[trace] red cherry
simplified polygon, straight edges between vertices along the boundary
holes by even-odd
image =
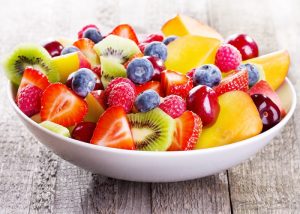
[[[89,143],[92,137],[94,130],[96,126],[96,123],[90,122],[82,122],[77,124],[72,133],[72,138],[76,139],[77,140]]]
[[[249,36],[245,34],[236,34],[229,36],[229,38],[227,39],[227,43],[232,45],[237,48],[240,52],[242,56],[242,60],[245,60],[257,57],[259,54],[258,46],[254,39]]]
[[[160,59],[156,57],[152,56],[145,56],[142,58],[145,58],[149,60],[152,64],[154,69],[154,71],[153,75],[152,80],[160,81],[161,77],[161,72],[165,70],[165,66],[163,60]]]
[[[195,113],[200,117],[202,121],[204,126],[212,125],[216,120],[218,116],[220,109],[220,108],[217,95],[214,90],[207,86],[202,85],[198,85],[189,92],[189,95],[187,99],[187,108]]]
[[[63,48],[62,44],[57,41],[53,41],[51,42],[50,42],[44,45],[44,47],[52,57],[60,56],[61,52],[63,49]]]

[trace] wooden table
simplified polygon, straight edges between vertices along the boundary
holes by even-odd
[[[2,73],[0,77],[1,84],[0,109],[0,213],[153,213],[296,213],[300,213],[300,146],[299,142],[300,116],[298,105],[294,116],[279,136],[254,157],[240,165],[216,175],[191,181],[175,183],[138,183],[122,181],[92,174],[61,159],[36,141],[16,117],[8,103],[5,89],[6,79]],[[292,63],[289,76],[300,95],[299,73],[296,69],[300,67],[300,4],[298,0],[252,1],[231,0],[159,1],[115,0],[111,1],[97,0],[85,1],[59,0],[37,1],[9,0],[0,6],[1,57],[18,43],[26,41],[40,42],[46,38],[61,36],[75,36],[79,28],[88,23],[96,23],[103,29],[109,29],[121,22],[130,22],[140,34],[158,31],[164,22],[177,12],[192,16],[209,24],[226,36],[238,32],[245,32],[256,38],[262,54],[286,47],[291,55]]]

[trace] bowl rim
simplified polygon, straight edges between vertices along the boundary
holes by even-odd
[[[9,102],[13,107],[17,114],[18,114],[26,121],[36,128],[59,140],[67,142],[80,147],[84,147],[87,149],[93,149],[105,152],[118,153],[116,154],[136,155],[159,156],[170,156],[200,154],[208,154],[220,151],[227,150],[235,149],[252,143],[257,142],[266,137],[281,130],[281,129],[289,120],[292,116],[296,108],[296,102],[297,98],[295,89],[291,82],[288,78],[285,78],[285,81],[289,88],[291,92],[291,104],[290,108],[288,112],[282,120],[276,125],[267,131],[253,137],[244,140],[229,144],[216,147],[195,150],[183,151],[146,151],[132,150],[128,150],[113,148],[87,143],[70,138],[62,136],[44,128],[34,121],[25,115],[17,106],[13,97],[13,84],[8,80],[7,87],[7,94]]]

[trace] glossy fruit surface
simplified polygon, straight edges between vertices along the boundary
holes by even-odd
[[[245,34],[236,34],[229,36],[229,38],[227,39],[227,43],[232,45],[238,49],[242,56],[242,59],[245,60],[253,58],[258,57],[259,53],[258,46],[254,39],[251,37]]]
[[[151,80],[153,76],[154,70],[152,63],[147,59],[143,58],[135,58],[128,64],[127,71],[127,77],[133,82],[137,84],[142,84],[147,82]]]
[[[189,92],[189,95],[187,99],[187,109],[192,111],[198,115],[201,119],[203,123],[203,126],[207,126],[213,124],[216,120],[219,114],[220,108],[217,95],[214,90],[207,86],[198,85]]]
[[[86,29],[83,33],[83,37],[89,39],[95,43],[95,44],[101,41],[103,37],[102,36],[99,30],[95,28],[90,28]]]
[[[83,36],[84,31],[85,31],[90,28],[94,28],[98,30],[100,29],[95,25],[93,24],[89,24],[85,26],[78,32],[78,39],[82,38]]]
[[[134,104],[136,108],[139,112],[147,112],[153,109],[159,105],[160,101],[160,97],[157,92],[151,89],[148,89],[137,96]]]
[[[245,64],[241,64],[238,68],[238,70],[246,69],[248,73],[249,87],[251,87],[256,83],[257,83],[260,78],[260,74],[259,69],[255,64],[247,63]]]
[[[73,46],[77,47],[81,52],[88,60],[92,66],[92,67],[99,66],[100,62],[99,57],[94,49],[94,47],[95,43],[91,40],[86,38],[81,38],[73,43]]]
[[[196,69],[193,75],[193,81],[195,86],[200,85],[205,85],[211,87],[217,86],[221,81],[222,77],[222,75],[220,69],[216,66],[212,64],[205,64],[207,65],[203,65]]]
[[[79,48],[78,48],[74,46],[66,46],[68,47],[64,47],[61,53],[61,55],[64,55],[75,52],[80,51]]]
[[[163,41],[164,44],[167,45],[178,38],[178,36],[171,35],[171,36],[166,37]]]
[[[162,89],[161,84],[159,81],[150,81],[146,83],[141,85],[137,85],[136,88],[136,94],[138,95],[144,91],[149,90],[147,89],[151,89],[155,91],[162,97],[164,96],[164,93]]]
[[[167,48],[165,44],[161,42],[152,42],[147,45],[146,46],[144,50],[144,55],[149,56],[153,56],[158,58],[164,61],[167,59]]]
[[[86,96],[85,100],[88,106],[88,111],[85,117],[84,116],[84,121],[93,122],[97,122],[99,118],[105,110],[106,108],[105,96],[105,92],[102,90],[95,90],[91,92]]]
[[[239,52],[235,47],[229,44],[223,44],[218,48],[215,59],[215,64],[221,71],[226,73],[230,71],[235,70],[240,64],[242,60],[241,54]]]
[[[150,43],[155,41],[162,42],[164,38],[164,36],[160,34],[152,34],[148,35],[143,41],[140,42],[143,43]]]
[[[170,116],[175,119],[176,118],[180,117],[186,110],[186,104],[185,100],[181,99],[183,98],[177,95],[170,95],[166,97],[165,97],[159,107],[161,109]]]
[[[151,56],[144,56],[143,58],[147,59],[151,62],[154,69],[154,71],[153,75],[152,80],[160,81],[161,77],[161,72],[165,70],[165,68],[164,61],[158,58],[159,57]]]
[[[126,24],[122,24],[115,27],[111,33],[111,34],[115,35],[129,39],[133,41],[137,44],[139,43],[138,40],[137,36],[134,30],[130,25]]]
[[[94,130],[96,127],[96,123],[90,122],[82,122],[78,124],[77,124],[75,128],[73,129],[71,137],[75,139],[81,141],[88,143],[89,143],[92,137]]]
[[[88,93],[94,90],[96,83],[97,77],[90,69],[82,68],[80,69],[72,75],[72,80],[71,87],[74,92],[79,96],[83,97],[83,98],[87,96]]]
[[[63,50],[63,46],[57,41],[53,41],[51,42],[50,42],[44,45],[44,47],[52,57],[55,57],[61,55],[61,51]]]

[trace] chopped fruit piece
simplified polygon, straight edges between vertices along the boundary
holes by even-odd
[[[256,94],[260,94],[264,95],[268,97],[277,105],[280,110],[281,114],[281,117],[283,117],[287,114],[286,113],[282,106],[282,103],[278,95],[271,87],[266,81],[262,80],[261,80],[251,88],[248,92],[251,95],[249,96]]]
[[[166,69],[173,70],[181,72],[185,74],[192,69],[200,66],[204,64],[213,64],[215,61],[215,55],[218,48],[220,44],[219,40],[212,38],[203,37],[195,35],[189,35],[178,38],[167,46],[168,57],[165,63]]]
[[[52,62],[54,66],[58,72],[60,76],[60,80],[63,84],[64,83],[67,81],[68,76],[72,73],[76,71],[80,68],[86,68],[90,69],[92,67],[91,66],[87,58],[80,52],[76,52],[68,54],[52,58]]]
[[[147,56],[153,56],[158,58],[164,61],[167,59],[167,47],[164,43],[160,42],[152,42],[147,45],[146,46],[144,50],[144,55]]]
[[[152,56],[145,56],[142,58],[145,58],[149,60],[151,62],[154,69],[154,71],[153,75],[152,80],[160,81],[161,79],[161,72],[165,70],[164,61],[156,57]]]
[[[287,75],[290,63],[290,59],[288,51],[284,50],[279,51],[275,52],[265,55],[245,61],[245,62],[250,63],[254,63],[258,64],[262,66],[265,74],[265,78],[268,83],[269,83],[273,90],[275,90],[282,84],[284,80]]]
[[[148,90],[147,90],[138,95],[136,99],[134,104],[135,104],[136,109],[141,112],[147,112],[155,108],[159,105],[160,101],[160,97],[157,92],[151,89],[150,89]]]
[[[199,85],[192,89],[189,93],[189,95],[187,99],[187,108],[195,113],[200,117],[202,121],[204,126],[207,126],[213,124],[216,120],[219,114],[220,108],[217,95],[214,90],[207,86],[201,85]]]
[[[246,92],[247,92],[248,88],[248,74],[247,70],[241,70],[233,73],[223,79],[218,86],[217,85],[214,89],[218,96],[227,92],[236,90],[240,90]]]
[[[162,90],[160,82],[156,81],[150,81],[146,83],[141,85],[137,85],[136,88],[136,94],[138,95],[144,91],[149,90],[147,89],[151,89],[155,91],[156,91],[162,98],[164,94]]]
[[[83,37],[89,39],[95,43],[95,44],[101,41],[103,38],[99,30],[95,28],[90,28],[86,29],[83,33]]]
[[[152,63],[147,59],[143,58],[135,58],[128,64],[127,71],[127,77],[133,82],[137,84],[143,84],[151,80],[153,76],[154,70]]]
[[[76,125],[77,126],[73,129],[72,134],[72,138],[74,138],[74,139],[88,143],[89,143],[93,135],[93,133],[96,127],[96,123],[92,122],[81,122]]]
[[[94,24],[90,24],[85,26],[78,32],[78,39],[82,38],[83,36],[84,31],[85,31],[90,28],[94,28],[98,30],[100,29],[95,25]]]
[[[105,110],[106,107],[105,102],[105,95],[104,91],[100,90],[90,92],[86,97],[85,100],[88,106],[88,112],[84,119],[84,121],[95,122],[97,122],[99,118]]]
[[[196,68],[194,68],[192,69],[186,73],[186,76],[191,77],[189,78],[193,79],[195,71],[196,71]]]
[[[155,41],[162,42],[164,38],[163,35],[159,34],[151,34],[147,36],[141,43],[150,43]]]
[[[226,72],[225,73],[236,69],[240,64],[242,60],[242,58],[240,52],[233,46],[229,44],[224,44],[220,46],[216,54],[215,62],[216,66],[218,66],[222,72]]]
[[[100,79],[102,75],[102,73],[101,66],[96,66],[92,68],[92,70]]]
[[[132,150],[135,148],[128,121],[126,117],[126,113],[122,107],[118,106],[114,106],[109,108],[102,114],[97,123],[96,128],[94,132],[91,141],[92,145],[93,144],[115,148]]]
[[[80,49],[80,51],[85,55],[91,64],[93,68],[94,67],[100,64],[100,61],[98,56],[96,52],[93,48],[95,43],[92,41],[86,38],[82,38],[73,43],[74,46]]]
[[[138,46],[141,52],[144,53],[145,47],[149,44],[147,43],[139,43]]]
[[[250,96],[246,93],[241,91],[232,91],[219,96],[220,112],[218,117],[216,121],[213,125],[208,127],[204,127],[196,145],[196,149],[201,149],[213,147],[220,146],[233,143],[239,141],[252,137],[260,133],[262,129],[262,122],[258,111]]]
[[[115,35],[132,40],[133,41],[137,44],[139,43],[138,40],[138,39],[133,28],[130,25],[126,24],[122,24],[120,25],[113,29],[114,30],[110,33],[114,35]]]
[[[172,143],[173,135],[175,128],[175,121],[168,115],[159,108],[157,108],[145,113],[141,113],[131,114],[127,115],[130,124],[132,135],[134,140],[135,146],[137,150],[152,151],[166,151]]]
[[[202,129],[202,123],[200,117],[196,114],[191,111],[185,111],[180,117],[175,120],[176,122],[176,128],[174,134],[173,140],[171,145],[168,149],[168,151],[183,151],[195,149],[194,148],[201,133]]]
[[[182,36],[190,34],[193,35],[197,35],[205,37],[213,38],[217,39],[221,41],[223,40],[222,36],[215,30],[212,28],[204,24],[199,21],[187,16],[182,15],[178,15],[173,18],[169,20],[163,25],[162,29],[161,29],[165,36],[175,35],[178,36]]]
[[[61,125],[67,127],[72,126],[82,121],[87,112],[87,106],[86,102],[76,95],[69,89],[64,85],[60,83],[54,83],[47,87],[45,91],[43,92],[41,100],[41,115],[42,121],[47,120]]]
[[[251,96],[251,97],[257,108],[259,112],[263,125],[263,131],[266,131],[274,126],[280,122],[280,111],[278,107],[270,98],[265,96],[266,95],[259,94],[255,94]]]
[[[54,57],[61,55],[62,49],[63,51],[63,47],[62,44],[57,41],[52,41],[48,43],[43,46],[53,58]]]
[[[120,77],[116,77],[118,78],[113,79],[109,84],[105,90],[105,96],[108,97],[111,91],[117,84],[122,83],[127,83],[131,86],[134,91],[136,91],[136,87],[132,81],[127,78]]]
[[[40,113],[38,113],[30,117],[31,119],[37,123],[41,123],[42,122],[41,119]]]
[[[55,133],[66,137],[70,137],[70,133],[68,129],[65,127],[58,124],[54,123],[50,121],[45,121],[39,124],[39,125],[49,130],[50,131]]]
[[[161,80],[162,88],[165,93],[166,96],[172,94],[180,96],[184,99],[188,96],[189,91],[193,88],[193,83],[192,79],[183,74],[173,71],[166,70],[161,73]]]
[[[169,95],[163,99],[163,101],[159,106],[160,110],[161,108],[162,110],[173,118],[175,119],[176,118],[181,116],[186,110],[186,103],[180,96],[174,95]]]
[[[113,87],[109,94],[107,101],[109,107],[115,106],[119,106],[123,107],[126,113],[129,113],[131,110],[133,106],[135,98],[136,95],[134,90],[130,84],[126,83],[119,83]]]
[[[94,90],[96,83],[97,77],[90,69],[82,68],[80,69],[74,73],[70,74],[73,76],[71,76],[72,80],[71,85],[72,90],[79,96],[83,97],[83,98],[87,96],[87,94]],[[71,77],[67,78],[70,79],[70,78]]]
[[[245,34],[233,34],[235,35],[231,35],[227,40],[227,43],[232,45],[238,49],[242,56],[242,59],[245,60],[253,58],[258,57],[259,53],[258,46],[254,39],[249,36]]]
[[[23,113],[29,117],[30,117],[40,112],[41,108],[41,100],[42,92],[44,92],[40,88],[30,84],[28,84],[20,90],[17,99],[17,104],[20,109]]]
[[[197,67],[193,75],[193,81],[195,86],[200,85],[205,85],[211,87],[217,86],[220,82],[222,78],[222,76],[221,72],[218,67],[212,64],[211,64],[202,65],[202,66],[198,68]]]

